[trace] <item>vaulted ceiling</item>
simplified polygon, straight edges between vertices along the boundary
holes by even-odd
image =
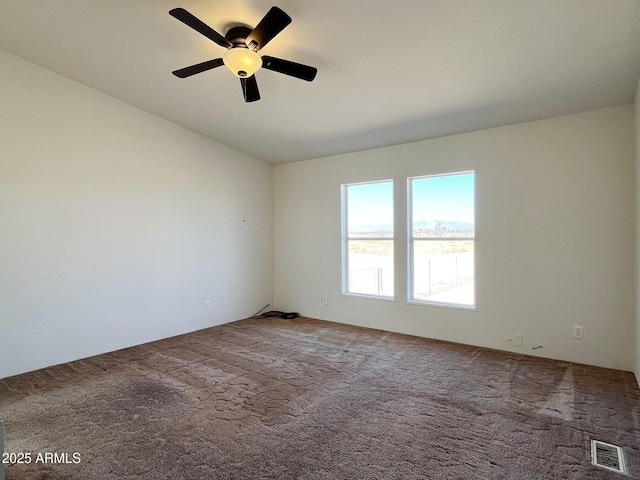
[[[0,0],[0,48],[45,68],[235,148],[242,149],[243,125],[246,116],[246,146],[248,154],[272,163],[289,162],[545,118],[632,102],[640,72],[640,14],[637,0],[278,0]],[[312,84],[264,69],[256,73],[262,100],[245,105],[238,78],[223,66],[182,80],[170,74],[174,70],[224,55],[225,50],[167,14],[172,8],[183,7],[222,34],[234,23],[256,25],[273,4],[291,15],[293,22],[259,53],[318,67],[318,76]]]

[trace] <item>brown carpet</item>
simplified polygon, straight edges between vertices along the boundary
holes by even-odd
[[[396,479],[613,479],[625,477],[590,465],[590,439],[596,439],[623,446],[631,478],[640,476],[640,395],[632,373],[604,369],[300,318],[295,320],[251,319],[0,380],[0,418],[6,422],[6,452],[31,452],[32,464],[7,466],[7,480],[54,479]],[[69,453],[68,462],[35,462],[38,453]],[[73,452],[80,453],[80,462],[73,464]]]

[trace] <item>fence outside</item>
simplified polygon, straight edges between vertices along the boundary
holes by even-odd
[[[413,297],[418,300],[450,301],[454,303],[473,304],[474,261],[473,252],[462,252],[464,253],[444,254],[440,255],[436,254],[416,255],[416,261],[413,274],[414,288]]]
[[[349,273],[349,292],[372,295],[383,295],[383,277],[382,268],[378,267],[372,267],[355,270],[351,270]]]

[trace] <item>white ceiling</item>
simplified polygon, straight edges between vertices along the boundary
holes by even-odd
[[[263,69],[256,74],[262,99],[246,106],[248,154],[278,164],[533,120],[632,102],[640,70],[640,14],[637,0],[13,0],[0,0],[0,48],[48,69],[240,150],[245,110],[239,80],[223,67],[183,79],[175,78],[170,71],[221,56],[225,50],[167,14],[174,7],[185,8],[224,35],[227,24],[244,23],[254,26],[275,3],[294,19],[261,53],[315,66],[320,71],[312,84]]]

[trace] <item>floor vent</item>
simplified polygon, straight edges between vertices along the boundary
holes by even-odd
[[[592,439],[591,446],[591,451],[592,463],[597,466],[616,472],[624,473],[625,469],[623,453],[621,447]]]

